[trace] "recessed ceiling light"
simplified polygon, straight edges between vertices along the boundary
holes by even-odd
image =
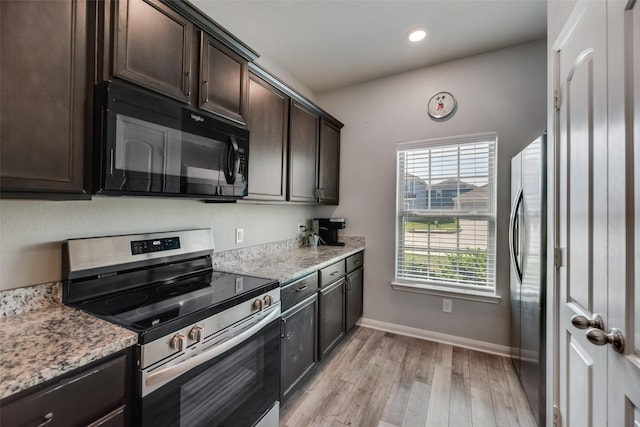
[[[426,38],[428,32],[429,31],[423,28],[419,28],[417,29],[413,29],[408,32],[406,36],[409,41],[414,42],[418,42]]]

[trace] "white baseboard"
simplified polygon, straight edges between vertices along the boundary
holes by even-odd
[[[417,338],[448,344],[469,349],[492,354],[509,357],[510,355],[510,347],[461,337],[454,336],[436,332],[384,322],[366,318],[362,318],[356,323],[361,326],[379,330]]]

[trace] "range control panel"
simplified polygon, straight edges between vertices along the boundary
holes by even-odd
[[[134,241],[131,241],[131,251],[132,255],[136,255],[154,252],[166,251],[167,250],[180,249],[180,241],[179,237],[170,237],[168,238],[154,239]]]

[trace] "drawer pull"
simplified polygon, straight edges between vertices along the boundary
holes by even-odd
[[[356,265],[360,263],[360,260],[355,260],[354,262]]]
[[[296,287],[296,292],[300,292],[308,288],[308,285],[305,285],[301,286],[297,288]]]
[[[44,419],[45,420],[36,427],[41,427],[46,425],[50,423],[53,419],[53,413],[48,413],[43,417]]]
[[[332,271],[334,272],[330,273],[330,276],[333,276],[339,273],[339,271]]]

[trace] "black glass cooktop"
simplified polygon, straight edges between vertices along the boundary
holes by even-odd
[[[279,286],[278,282],[267,279],[214,271],[204,271],[197,274],[175,278],[89,300],[72,304],[75,307],[135,331],[139,333],[139,343],[144,344],[224,310]]]

